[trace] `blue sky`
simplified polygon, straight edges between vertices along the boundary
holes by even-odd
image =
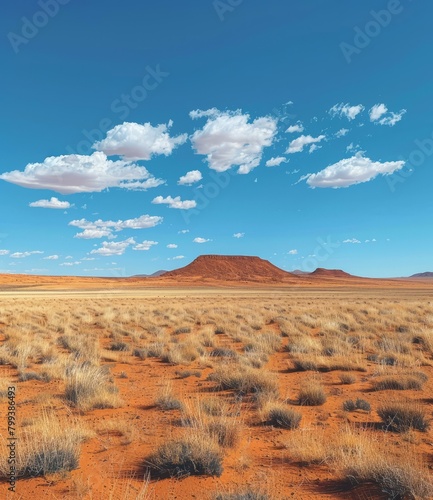
[[[432,158],[433,154],[431,49],[433,5],[413,0],[346,2],[307,0],[287,2],[250,0],[138,1],[25,0],[5,3],[0,24],[2,145],[0,167],[0,272],[74,275],[125,276],[181,267],[203,253],[258,255],[287,270],[299,269],[310,271],[317,267],[338,268],[363,276],[398,276],[432,270]]]

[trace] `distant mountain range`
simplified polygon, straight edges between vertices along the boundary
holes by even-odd
[[[169,271],[163,270],[159,270],[149,275],[147,274],[141,274],[132,276],[132,278],[154,277],[158,277],[168,272]]]

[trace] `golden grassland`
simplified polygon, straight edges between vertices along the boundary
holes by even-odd
[[[433,295],[427,291],[300,291],[281,292],[173,293],[166,297],[144,296],[67,295],[7,295],[0,297],[0,481],[0,498],[134,499],[195,498],[214,500],[257,500],[295,498],[433,498],[433,457],[431,421],[433,414]],[[16,387],[17,444],[17,493],[8,493],[7,398],[9,386]]]

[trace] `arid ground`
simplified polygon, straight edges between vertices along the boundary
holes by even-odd
[[[17,288],[13,282],[3,286],[0,295],[1,499],[248,499],[325,498],[348,499],[432,497],[433,439],[433,288],[428,282],[410,283],[405,286],[342,286],[211,288],[129,288],[79,287],[70,285]],[[16,419],[16,493],[8,492],[8,387],[15,387]]]

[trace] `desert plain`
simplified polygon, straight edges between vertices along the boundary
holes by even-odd
[[[315,277],[261,278],[255,263],[247,279],[240,280],[235,268],[211,279],[206,273],[155,278],[96,279],[2,276],[0,282],[0,446],[0,497],[7,499],[179,499],[231,500],[432,498],[433,440],[431,422],[433,415],[433,285],[431,280],[368,280],[322,271]],[[15,492],[9,490],[8,397],[12,386],[15,401],[16,467]]]

